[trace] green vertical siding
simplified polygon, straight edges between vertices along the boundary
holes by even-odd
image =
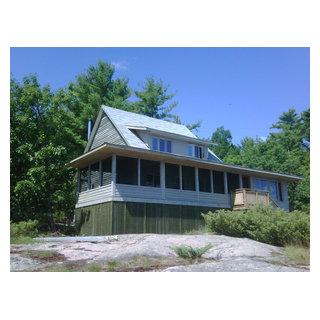
[[[77,231],[79,235],[101,235],[120,234],[143,233],[156,233],[160,234],[181,233],[198,228],[205,223],[200,213],[205,213],[216,210],[215,208],[199,207],[194,206],[174,205],[149,203],[127,202],[109,202],[81,208],[75,209],[75,218]]]

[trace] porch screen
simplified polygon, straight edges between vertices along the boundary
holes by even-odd
[[[90,166],[90,170],[91,178],[90,176],[91,189],[93,189],[99,187],[99,162],[96,162]]]
[[[224,194],[224,173],[219,171],[213,171],[213,177],[214,193]]]
[[[229,193],[234,190],[239,188],[239,175],[237,174],[231,173],[227,173],[228,192]]]
[[[210,171],[211,170],[198,168],[199,178],[199,191],[204,192],[211,192],[210,172]]]
[[[87,167],[80,169],[80,181],[79,192],[82,192],[87,190],[88,188],[88,167]]]
[[[143,186],[160,187],[160,162],[148,160],[141,160],[140,164],[141,166],[141,185]]]
[[[138,169],[138,159],[134,158],[116,156],[116,183],[122,184],[137,185]]]
[[[195,168],[193,167],[186,166],[182,166],[182,189],[185,190],[195,190]]]
[[[166,188],[180,189],[179,170],[179,165],[165,163],[165,180]]]
[[[112,157],[109,157],[109,158],[102,160],[101,178],[101,182],[102,186],[111,184],[112,178]]]

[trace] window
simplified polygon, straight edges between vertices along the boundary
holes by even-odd
[[[90,166],[90,180],[91,188],[89,189],[93,189],[99,187],[99,162],[96,162]]]
[[[224,194],[225,193],[224,188],[224,173],[219,171],[213,171],[213,177],[214,193]]]
[[[166,188],[180,189],[180,182],[179,165],[165,163],[165,178]]]
[[[278,182],[279,197],[279,200],[282,201],[283,201],[282,188],[282,186],[280,182]]]
[[[165,141],[162,139],[160,139],[160,151],[165,152]]]
[[[201,157],[199,155],[199,147],[195,146],[195,157],[197,158]]]
[[[137,185],[138,171],[138,159],[134,158],[124,157],[117,156],[116,161],[116,183],[122,184]]]
[[[202,169],[200,168],[198,169],[199,181],[199,191],[204,192],[211,192],[211,183],[210,174],[210,170],[206,169]]]
[[[171,141],[166,141],[167,145],[167,152],[169,153],[173,152],[171,151],[172,149],[172,145]]]
[[[195,190],[195,168],[193,167],[186,166],[182,166],[182,189],[185,190]]]
[[[152,149],[157,151],[158,150],[162,152],[165,152],[172,153],[172,142],[166,140],[153,137],[152,140]]]
[[[268,186],[268,181],[264,180],[256,179],[255,181],[256,189],[258,190],[262,190],[269,191]]]
[[[239,175],[237,174],[231,173],[227,173],[228,192],[229,193],[234,190],[239,188]]]
[[[88,167],[87,167],[80,169],[80,181],[79,192],[82,192],[88,190]]]
[[[274,200],[279,200],[278,198],[278,194],[277,183],[272,181],[270,183],[270,197]]]
[[[191,156],[192,158],[193,154],[193,145],[188,145],[188,156]]]
[[[147,160],[141,160],[140,165],[141,163],[141,185],[143,186],[160,187],[160,162]]]
[[[102,186],[111,184],[112,178],[112,159],[110,156],[109,158],[102,160],[101,177],[101,184]]]
[[[152,138],[152,149],[154,150],[158,150],[158,139],[156,138]]]

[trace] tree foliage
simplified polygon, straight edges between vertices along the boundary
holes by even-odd
[[[305,180],[288,184],[289,197],[291,210],[308,208],[310,200],[310,109],[305,110],[299,116],[294,109],[290,109],[279,116],[279,120],[269,128],[277,131],[272,131],[265,141],[246,137],[242,139],[240,145],[236,146],[232,143],[232,137],[230,131],[220,127],[212,134],[212,141],[218,143],[218,146],[213,147],[213,151],[218,155],[223,162],[247,167],[293,175],[302,176]]]
[[[152,78],[148,78],[141,91],[134,91],[139,100],[134,102],[130,101],[132,90],[128,85],[129,79],[114,77],[115,70],[113,65],[99,60],[96,66],[91,65],[77,76],[75,81],[70,81],[67,87],[52,91],[49,85],[41,86],[38,81],[37,75],[30,75],[24,78],[20,84],[12,75],[10,82],[10,188],[11,218],[13,222],[25,221],[30,219],[39,221],[39,227],[43,229],[50,227],[54,232],[56,220],[72,219],[75,202],[76,188],[75,169],[62,167],[63,165],[83,152],[87,139],[87,129],[88,117],[95,121],[101,106],[105,105],[144,114],[161,119],[168,117],[170,112],[177,102],[164,106],[175,94],[167,94],[168,87],[161,80],[157,82]]]

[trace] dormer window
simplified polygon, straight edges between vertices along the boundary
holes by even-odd
[[[188,145],[188,156],[189,156],[202,159],[204,158],[204,148],[202,147],[197,146],[193,145]]]
[[[172,142],[170,141],[159,138],[152,137],[152,149],[156,151],[158,151],[172,153]]]

